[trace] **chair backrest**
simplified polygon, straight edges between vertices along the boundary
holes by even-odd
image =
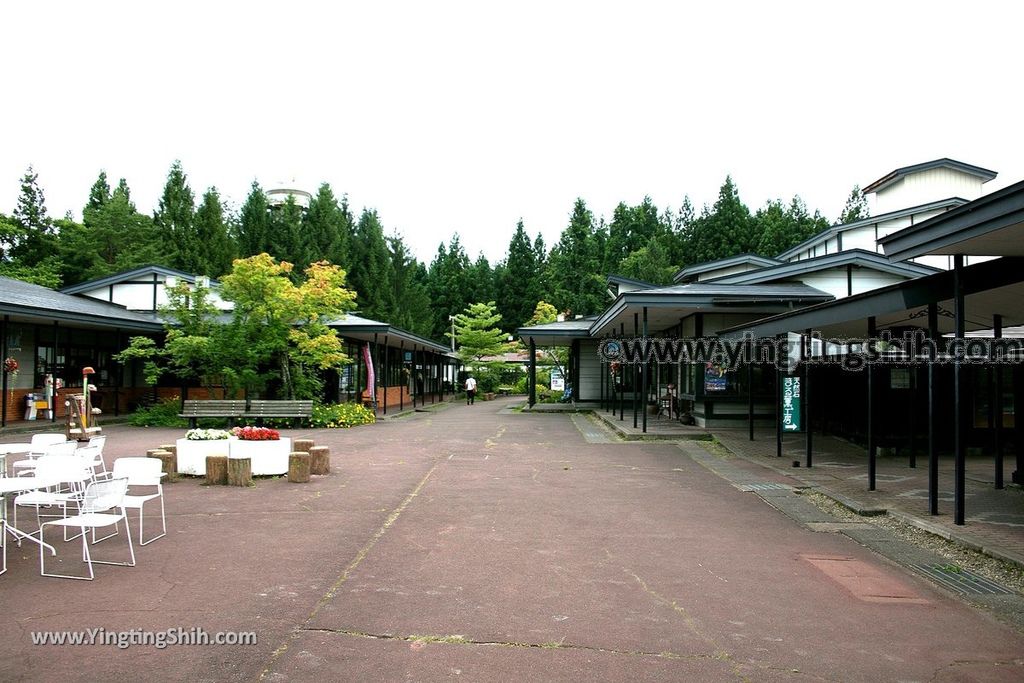
[[[45,447],[44,452],[45,455],[74,455],[78,447],[78,443],[75,441],[65,441],[63,442],[49,445]]]
[[[74,484],[81,484],[92,477],[91,466],[80,457],[76,455],[44,455],[35,462],[35,477],[52,485],[65,483]]]
[[[86,489],[81,509],[81,514],[96,513],[101,513],[115,508],[122,507],[123,499],[127,490],[128,480],[124,478],[114,478],[114,479],[91,482]]]
[[[112,477],[117,478],[126,478],[130,485],[149,486],[161,484],[162,463],[159,459],[148,457],[122,457],[116,459],[113,464],[113,470]]]
[[[30,442],[33,451],[46,446],[62,443],[66,441],[66,436],[62,433],[42,433],[33,435]]]
[[[97,447],[101,455],[105,445],[106,437],[105,435],[100,435],[91,437],[88,442],[88,446],[93,447]]]

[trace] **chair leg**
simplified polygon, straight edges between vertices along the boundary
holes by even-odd
[[[143,526],[144,510],[145,503],[142,503],[138,509],[139,515],[139,545],[142,546],[146,545],[166,535],[166,525],[164,501],[162,494],[159,499],[161,507],[161,511],[162,533],[147,540],[144,540]]]
[[[0,574],[7,572],[6,543],[6,520],[0,517],[0,557],[2,557],[2,565],[0,565]]]

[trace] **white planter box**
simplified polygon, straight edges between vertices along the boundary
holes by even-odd
[[[198,440],[178,439],[176,443],[177,447],[177,469],[178,473],[202,476],[206,474],[206,456],[211,455],[225,455],[231,458],[250,458],[252,475],[275,475],[286,474],[288,470],[288,457],[291,451],[291,439],[286,437],[273,441],[245,441],[231,437],[225,440]]]
[[[278,440],[268,441],[252,441],[231,439],[229,458],[249,458],[251,462],[251,475],[279,475],[288,473],[288,461],[291,450],[291,438],[283,437]]]
[[[192,440],[181,438],[176,441],[177,451],[177,471],[182,474],[199,475],[206,475],[206,457],[212,455],[230,455],[231,443],[238,440],[233,436],[228,439],[210,440]]]

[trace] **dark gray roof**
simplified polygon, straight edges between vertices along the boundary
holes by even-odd
[[[153,275],[162,275],[166,277],[175,277],[188,282],[195,283],[196,275],[177,270],[155,265],[149,265],[84,282],[60,289],[64,294],[76,294],[119,283],[138,280],[139,278],[147,276],[150,281]],[[211,279],[211,285],[216,285],[217,281]]]
[[[738,284],[759,284],[787,278],[798,278],[802,275],[826,269],[852,265],[904,276],[910,278],[937,273],[940,269],[908,262],[893,262],[878,254],[860,249],[852,249],[837,253],[785,263],[752,271],[724,276],[705,281],[709,283]]]
[[[997,177],[997,172],[947,158],[943,158],[896,169],[870,184],[862,190],[864,194],[880,191],[904,177],[910,174],[938,168],[948,168],[966,173],[981,178],[984,183]]]
[[[966,199],[955,197],[950,198],[903,209],[858,220],[850,223],[834,225],[800,243],[778,255],[777,259],[783,261],[814,245],[826,240],[840,233],[886,221],[898,219],[917,213],[925,212],[939,209],[956,207],[967,203]]]
[[[384,336],[388,336],[388,346],[398,347],[402,341],[443,353],[449,352],[450,348],[446,345],[436,342],[413,333],[393,326],[388,323],[365,318],[355,314],[347,314],[344,318],[325,323],[330,327],[336,329],[340,335],[351,338],[369,341],[373,340],[376,333],[378,342],[384,343]]]
[[[891,234],[879,240],[887,257],[900,260],[930,254],[964,254],[986,256],[1024,255],[1024,180],[915,225]]]
[[[99,301],[86,297],[74,296],[37,285],[0,276],[0,312],[13,316],[47,320],[69,321],[102,327],[161,331],[163,327],[154,315],[130,311],[119,305]]]
[[[609,283],[637,285],[646,288],[651,288],[657,286],[653,283],[638,280],[619,275],[612,274],[607,277]]]
[[[745,253],[713,261],[706,262],[685,267],[675,274],[673,281],[677,283],[686,278],[706,272],[743,264],[751,264],[760,267],[766,267],[780,263],[779,260],[753,254]]]
[[[905,325],[926,326],[923,309],[930,303],[940,304],[940,333],[951,331],[952,319],[941,312],[951,310],[954,279],[953,271],[942,271],[931,275],[902,282],[829,302],[814,305],[721,330],[719,336],[737,338],[746,333],[762,338],[793,331],[814,330],[830,336],[844,335],[853,337],[866,335],[866,320],[875,316],[878,328]],[[992,314],[1002,314],[1007,326],[1024,324],[1024,258],[1008,257],[975,264],[964,268],[964,293],[966,297],[966,329],[986,329],[992,327]]]

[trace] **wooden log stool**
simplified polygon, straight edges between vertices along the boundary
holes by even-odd
[[[310,473],[314,475],[327,475],[330,471],[330,449],[326,446],[313,446],[309,451],[311,460],[310,467]]]
[[[159,446],[159,449],[167,451],[176,455],[177,451],[177,447],[176,444],[165,444]]]
[[[178,480],[176,454],[162,449],[157,449],[151,449],[147,450],[147,457],[152,457],[161,460],[162,466],[162,472],[167,473],[166,482],[174,482]]]
[[[248,487],[253,483],[251,471],[251,458],[227,458],[227,484],[233,486]]]
[[[206,457],[206,478],[205,483],[208,485],[228,485],[228,457],[225,455],[211,455]]]
[[[306,483],[310,481],[310,473],[311,457],[308,452],[295,451],[290,453],[289,458],[288,481],[294,483]]]
[[[310,452],[310,449],[315,446],[315,441],[311,439],[296,439],[293,443],[293,452]]]

